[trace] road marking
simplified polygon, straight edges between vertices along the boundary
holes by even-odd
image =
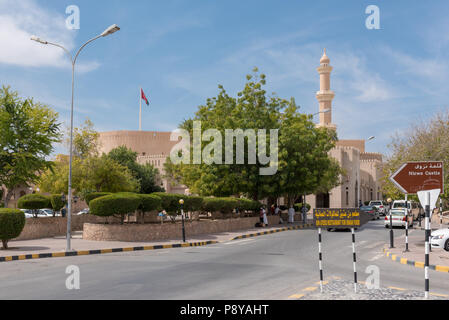
[[[318,289],[318,287],[309,287],[302,290],[303,291],[310,292],[314,291]]]
[[[406,289],[402,288],[395,287],[391,286],[387,287],[390,289],[401,291],[406,291]]]
[[[300,299],[306,295],[303,294],[296,294],[289,296],[289,299]]]
[[[255,239],[243,239],[245,240],[240,240],[232,241],[224,243],[224,245],[228,245],[241,244],[249,242],[255,241]]]
[[[330,281],[323,281],[323,285],[327,285],[329,282]],[[314,283],[317,284],[317,285],[321,283],[319,282]]]
[[[383,257],[385,255],[382,253],[380,254],[379,254],[375,256],[374,257],[369,259],[370,260],[367,260],[371,262],[377,260]]]

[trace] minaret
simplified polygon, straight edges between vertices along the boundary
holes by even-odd
[[[320,67],[317,68],[317,70],[320,75],[320,91],[317,92],[316,96],[319,103],[319,111],[322,112],[329,108],[330,111],[326,113],[319,113],[320,121],[318,125],[320,127],[325,127],[336,130],[336,125],[332,124],[332,102],[336,93],[330,90],[330,75],[333,69],[329,64],[330,60],[326,54],[326,49],[324,49],[324,53],[320,61]]]

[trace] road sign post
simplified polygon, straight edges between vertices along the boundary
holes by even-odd
[[[405,251],[403,252],[409,252],[408,234],[408,200],[408,196],[406,193],[405,198],[405,210],[406,224],[405,229],[406,227],[405,244]]]
[[[429,251],[429,242],[430,232],[429,228],[430,208],[430,193],[431,192],[427,193],[427,204],[425,208],[425,261],[425,298],[428,299],[429,295],[430,286],[429,275],[429,266],[430,262]]]
[[[357,274],[356,261],[355,238],[355,229],[359,228],[365,224],[370,220],[370,216],[366,213],[359,210],[359,208],[353,208],[349,209],[314,209],[314,225],[318,230],[318,234],[319,244],[318,242],[319,252],[320,284],[321,292],[323,292],[323,281],[322,258],[322,236],[321,232],[322,228],[335,229],[351,229],[352,235],[353,262],[354,274],[354,290],[357,294]]]

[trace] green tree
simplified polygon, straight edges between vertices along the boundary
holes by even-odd
[[[194,193],[204,196],[226,197],[232,195],[244,195],[254,200],[270,197],[286,196],[292,205],[301,194],[308,194],[331,189],[339,184],[341,170],[337,162],[329,157],[328,153],[335,145],[337,138],[335,132],[316,127],[308,116],[300,114],[293,98],[289,101],[275,96],[268,97],[263,87],[266,83],[264,74],[259,75],[255,69],[255,75],[246,77],[248,81],[236,99],[229,96],[221,85],[218,96],[207,100],[207,104],[200,107],[193,119],[187,120],[179,127],[190,132],[191,142],[190,156],[192,161],[193,151],[193,134],[194,120],[201,120],[202,132],[208,129],[218,129],[224,141],[226,129],[258,130],[263,129],[268,130],[275,129],[279,130],[279,147],[278,172],[273,175],[262,176],[259,169],[267,166],[260,164],[249,164],[248,147],[245,148],[244,164],[236,164],[236,153],[234,152],[233,164],[173,164],[169,159],[165,165],[166,176],[176,183],[185,184]],[[245,147],[251,142],[252,137],[245,137]],[[236,139],[232,143],[236,149]],[[224,156],[225,142],[222,152]],[[266,147],[270,146],[269,139]],[[202,151],[206,146],[202,145]]]
[[[9,87],[3,86],[0,90],[0,185],[4,184],[8,190],[8,192],[5,197],[5,206],[7,206],[12,194],[12,190],[20,186],[27,186],[38,181],[40,173],[51,167],[52,163],[46,159],[53,151],[53,144],[59,142],[61,137],[60,130],[60,124],[58,121],[58,114],[39,102],[35,102],[31,99],[21,99],[17,92],[11,91]]]
[[[395,135],[389,145],[391,155],[387,160],[383,167],[383,192],[385,196],[394,199],[401,199],[405,196],[390,182],[389,177],[403,164],[410,161],[444,161],[444,181],[448,181],[449,177],[449,109],[437,114],[432,118],[426,122],[412,125],[404,135]],[[449,186],[446,182],[443,197],[446,203],[449,201]]]
[[[139,164],[137,161],[137,152],[135,152],[125,146],[121,146],[112,150],[108,153],[108,157],[128,168],[135,178],[138,180],[140,185],[139,189],[139,193],[144,194],[149,194],[155,192],[159,192],[164,191],[157,183],[157,176],[159,175],[159,171],[150,164]]]
[[[87,118],[81,127],[73,129],[73,156],[83,159],[90,157],[94,157],[99,155],[99,150],[100,146],[99,139],[99,133],[94,129],[94,125],[91,120]],[[70,148],[70,128],[68,128],[66,133],[65,142],[69,150]]]

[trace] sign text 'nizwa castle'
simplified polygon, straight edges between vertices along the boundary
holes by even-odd
[[[311,204],[312,208],[339,208],[358,207],[359,201],[382,200],[381,185],[381,174],[382,154],[365,152],[365,140],[339,140],[335,148],[330,151],[330,155],[337,160],[345,172],[341,185],[333,189],[328,194],[307,195],[307,203]],[[172,148],[179,141],[170,141],[171,132],[116,131],[100,133],[101,152],[107,153],[114,148],[124,145],[139,153],[138,162],[143,163],[151,162],[163,175],[164,169],[164,164]],[[332,104],[335,94],[330,88],[330,76],[333,69],[330,65],[330,61],[325,50],[317,70],[320,75],[320,90],[316,95],[319,102],[320,120],[318,126],[322,126],[337,130],[336,125],[332,123]],[[159,183],[170,193],[184,193],[187,189],[183,186],[173,186],[165,179],[161,179]],[[331,111],[323,113],[327,108]]]

